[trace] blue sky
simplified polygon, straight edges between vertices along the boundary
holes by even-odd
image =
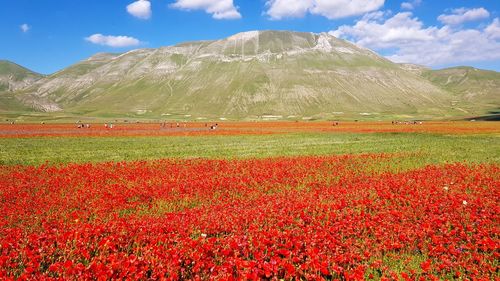
[[[137,48],[152,48],[171,45],[187,41],[220,39],[242,31],[255,30],[288,30],[330,33],[376,51],[394,61],[418,63],[438,68],[459,65],[467,65],[500,71],[500,1],[486,0],[409,0],[405,1],[375,0],[152,0],[115,0],[111,1],[95,0],[0,0],[0,31],[3,39],[0,45],[0,59],[7,59],[41,73],[48,74],[57,71],[99,52],[122,52]]]

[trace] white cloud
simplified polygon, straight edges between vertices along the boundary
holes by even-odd
[[[208,13],[212,15],[213,18],[218,19],[240,19],[241,15],[233,4],[233,0],[176,0],[176,2],[170,5],[170,7],[183,10],[203,10]]]
[[[21,25],[20,24],[20,28],[23,33],[24,33],[28,32],[31,28],[32,27],[25,23]]]
[[[365,17],[353,26],[342,26],[331,33],[335,36],[340,37],[346,37],[356,42],[357,44],[368,47],[378,49],[390,48],[394,46],[399,46],[411,41],[412,42],[417,42],[429,40],[432,40],[432,30],[428,29],[423,29],[423,24],[417,18],[411,18],[411,12],[406,12],[402,13],[399,13],[380,24],[381,17],[373,19],[370,17]]]
[[[452,14],[443,14],[438,17],[438,20],[444,24],[449,25],[458,25],[464,23],[464,22],[475,21],[488,18],[490,15],[487,10],[483,8],[470,9],[462,8],[452,10]]]
[[[414,7],[412,3],[408,2],[403,2],[401,5],[401,9],[411,10],[415,8]]]
[[[385,19],[383,18],[392,14],[390,11],[375,11],[377,12],[373,12],[365,14],[362,19],[366,21],[371,20],[372,20],[376,21],[381,20]]]
[[[279,20],[283,18],[297,18],[304,17],[312,5],[311,1],[297,0],[272,0],[265,3],[269,8],[265,14],[269,15],[272,19]]]
[[[493,22],[488,26],[485,29],[486,34],[492,39],[500,39],[500,22],[499,18],[495,18]]]
[[[385,0],[269,0],[265,3],[268,8],[266,13],[271,19],[278,20],[285,18],[299,18],[305,16],[306,13],[323,16],[329,19],[336,19],[359,15],[380,9],[384,4]]]
[[[126,7],[128,13],[134,16],[135,17],[142,19],[148,19],[151,17],[152,13],[151,8],[151,4],[149,1],[145,0],[139,0],[130,4]]]
[[[379,51],[383,51],[390,54],[386,57],[397,62],[407,62],[433,66],[471,62],[476,62],[500,59],[500,21],[497,17],[492,23],[484,28],[459,29],[449,25],[425,27],[423,23],[410,12],[402,12],[391,17],[382,19],[364,18],[352,26],[344,25],[331,32],[332,35],[352,41],[359,45]]]
[[[412,10],[419,6],[422,2],[422,0],[412,0],[414,1],[407,2],[403,2],[401,5],[401,9],[410,10]]]
[[[141,42],[137,39],[132,37],[126,36],[115,36],[98,34],[94,34],[90,36],[85,38],[85,40],[94,44],[102,45],[112,47],[127,47],[136,46],[140,44]]]

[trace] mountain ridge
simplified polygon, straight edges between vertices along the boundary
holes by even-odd
[[[162,118],[166,116],[191,116],[195,118],[258,118],[263,115],[332,118],[342,116],[415,116],[427,118],[448,117],[467,114],[471,108],[456,110],[452,108],[454,96],[438,80],[431,70],[414,66],[396,64],[371,51],[325,33],[313,33],[285,31],[250,31],[233,35],[225,39],[189,42],[155,49],[137,49],[121,54],[99,53],[37,81],[17,92],[16,97],[25,104],[40,111],[55,112],[61,111],[77,115],[100,116],[118,116]],[[465,99],[467,106],[474,103]]]
[[[442,69],[426,71],[422,75],[436,85],[452,93],[452,106],[457,107],[461,107],[475,115],[480,115],[485,112],[477,112],[477,108],[481,108],[490,112],[497,111],[500,109],[500,73],[494,71],[478,69],[473,67],[465,66],[460,66],[456,67]]]
[[[30,107],[22,103],[14,94],[15,91],[27,87],[44,76],[26,68],[16,63],[5,60],[0,60],[0,111],[11,111],[17,112],[30,110]]]
[[[6,60],[0,60],[0,91],[3,90],[14,91],[18,89],[26,86],[39,79],[43,77],[43,75],[35,72],[16,63]]]

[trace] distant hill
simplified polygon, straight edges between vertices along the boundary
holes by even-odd
[[[27,87],[43,77],[43,75],[34,72],[28,69],[11,62],[4,60],[0,60],[0,111],[23,111],[30,110],[30,107],[26,106],[18,99],[14,96],[13,92]]]
[[[455,108],[461,108],[473,115],[482,115],[487,111],[494,112],[500,110],[500,72],[483,70],[470,67],[454,67],[440,70],[425,71],[422,75],[436,85],[452,93],[453,97],[452,103]]]
[[[494,94],[499,81],[492,73],[491,92],[476,95],[476,84],[464,85],[459,87],[441,83],[441,72],[410,64],[396,64],[371,51],[324,33],[320,34],[284,31],[251,31],[237,34],[222,40],[191,42],[155,49],[140,49],[121,54],[98,54],[58,72],[40,79],[16,91],[16,98],[25,105],[38,111],[63,113],[81,116],[114,117],[127,117],[208,119],[223,118],[243,119],[288,118],[353,118],[456,118],[490,110],[497,100]],[[458,90],[469,89],[469,95]],[[482,100],[479,104],[470,95]]]
[[[24,88],[32,84],[36,81],[43,77],[43,75],[34,72],[28,69],[9,61],[4,60],[0,60],[0,91],[13,91]]]

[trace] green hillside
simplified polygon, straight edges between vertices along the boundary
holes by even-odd
[[[421,77],[408,71],[369,50],[363,49],[327,34],[302,33],[283,31],[252,31],[234,35],[223,40],[186,43],[171,47],[134,50],[121,55],[101,54],[42,79],[19,94],[22,100],[44,111],[61,110],[71,114],[106,117],[119,116],[162,118],[170,117],[255,119],[271,116],[278,118],[373,118],[418,116],[428,118],[439,116],[452,117],[461,112],[449,111],[450,95]]]
[[[500,73],[498,72],[478,69],[470,67],[456,67],[439,70],[427,71],[422,75],[433,83],[452,93],[453,97],[452,105],[456,108],[461,108],[473,115],[480,115],[500,109]]]
[[[0,60],[0,112],[20,112],[29,111],[32,109],[25,105],[19,100],[15,96],[13,92],[28,86],[43,77],[43,76],[19,65],[5,60]]]
[[[192,119],[346,119],[451,119],[484,114],[498,107],[499,73],[465,68],[459,68],[435,71],[409,64],[396,64],[373,52],[325,33],[320,34],[285,31],[250,31],[237,34],[222,40],[191,42],[155,49],[140,49],[121,54],[100,53],[51,75],[35,80],[16,89],[15,94],[0,98],[0,108],[13,108],[73,116],[171,119],[175,118]]]
[[[26,68],[12,62],[5,60],[0,60],[0,76],[7,76],[5,75],[13,76],[13,80],[19,81],[31,76],[35,77],[39,77],[43,76],[30,70]]]

